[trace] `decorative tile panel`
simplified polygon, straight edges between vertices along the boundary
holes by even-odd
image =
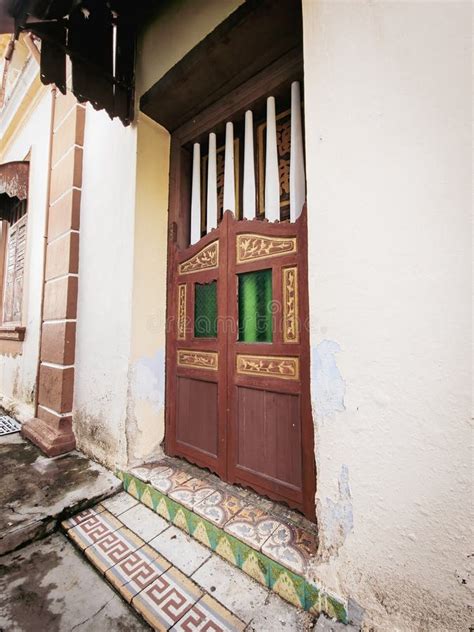
[[[189,368],[193,368],[217,371],[218,369],[218,354],[215,352],[197,351],[180,349],[177,353],[177,364],[182,367]]]
[[[245,506],[244,501],[237,497],[222,491],[216,491],[206,498],[200,503],[194,507],[195,512],[220,527],[222,527],[236,514]]]
[[[208,595],[206,595],[201,599],[171,628],[171,632],[188,632],[192,631],[213,632],[242,632],[247,625],[229,612],[219,603]]]
[[[133,605],[142,615],[151,626],[159,630],[167,630],[179,621],[203,595],[202,591],[198,588],[178,570],[173,567],[155,580],[136,596],[132,600]]]
[[[91,516],[82,521],[76,526],[68,530],[69,536],[82,550],[94,544],[103,538],[121,527],[122,523],[111,514],[105,510],[97,514]]]
[[[180,503],[189,509],[193,509],[195,505],[199,503],[214,492],[215,488],[211,486],[204,480],[195,478],[191,478],[174,489],[174,490],[168,493],[169,497]]]
[[[104,573],[110,568],[139,548],[145,543],[135,534],[127,528],[123,527],[113,532],[109,533],[84,551],[86,555],[100,571]]]
[[[214,269],[218,267],[219,251],[219,244],[217,240],[206,246],[195,255],[189,259],[179,264],[178,271],[180,275],[184,275],[201,271],[206,270]]]
[[[311,556],[315,556],[317,549],[317,537],[313,534],[304,531],[299,528],[281,523],[278,527],[262,546],[262,552],[272,559],[298,574],[304,575]]]
[[[106,577],[121,593],[124,598],[130,603],[132,598],[170,568],[171,564],[166,560],[156,551],[147,544],[129,555],[124,559],[106,572]]]
[[[283,255],[292,254],[297,252],[297,242],[296,237],[287,238],[279,237],[266,237],[256,234],[241,234],[237,236],[237,264],[249,261],[266,259]]]
[[[299,380],[299,358],[287,356],[262,356],[237,354],[236,362],[238,374],[249,375],[260,377],[269,377],[288,380]]]
[[[104,511],[104,507],[102,505],[98,505],[92,508],[88,508],[84,510],[72,517],[66,520],[61,523],[62,528],[66,530],[70,529],[76,526],[94,516],[96,516]]]
[[[245,542],[258,550],[280,524],[277,520],[268,514],[253,506],[248,506],[243,508],[240,512],[225,525],[224,530],[239,539]]]
[[[160,467],[150,475],[150,484],[162,493],[167,494],[171,491],[191,478],[190,474],[184,470],[173,467]]]
[[[283,268],[282,282],[283,284],[283,339],[285,343],[299,343],[299,320],[298,297],[298,280],[297,267]]]

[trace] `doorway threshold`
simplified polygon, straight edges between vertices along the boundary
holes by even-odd
[[[158,461],[145,464],[127,471],[117,470],[117,476],[123,481],[124,489],[144,504],[268,588],[272,590],[294,605],[315,614],[323,612],[343,622],[347,622],[347,607],[343,600],[325,590],[314,582],[311,563],[316,555],[318,543],[317,527],[297,512],[241,487],[223,482],[215,475],[177,458],[165,457]]]

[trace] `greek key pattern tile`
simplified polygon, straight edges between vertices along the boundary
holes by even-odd
[[[124,527],[109,533],[85,550],[85,554],[94,564],[98,569],[105,573],[110,568],[121,561],[131,553],[138,549],[142,544],[142,540],[131,531]]]
[[[106,576],[109,581],[117,588],[125,599],[129,602],[140,592],[156,579],[170,568],[171,564],[166,560],[156,551],[148,545],[144,545],[107,571]]]
[[[104,537],[114,532],[122,526],[121,522],[114,517],[113,515],[106,511],[102,511],[83,520],[76,526],[70,529],[68,533],[69,537],[82,549],[86,548],[93,545]]]
[[[70,529],[78,525],[86,520],[95,516],[104,511],[104,507],[100,505],[92,508],[88,508],[84,510],[72,517],[62,522],[61,526],[66,530]]]
[[[151,625],[160,630],[167,630],[177,623],[203,595],[202,591],[175,568],[171,568],[155,580],[136,596],[132,602],[134,606]]]
[[[201,599],[170,629],[175,632],[188,632],[192,631],[207,632],[242,632],[246,625],[239,619],[229,612],[220,604],[208,595],[206,595]]]

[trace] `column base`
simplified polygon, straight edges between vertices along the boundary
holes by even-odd
[[[57,456],[71,451],[75,449],[76,445],[74,434],[72,430],[72,419],[68,417],[52,423],[39,418],[34,418],[30,420],[22,425],[21,434],[24,438],[28,439],[49,457]]]

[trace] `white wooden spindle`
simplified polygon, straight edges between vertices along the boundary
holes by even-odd
[[[294,222],[300,215],[305,202],[306,194],[304,156],[301,111],[301,104],[300,87],[299,82],[294,81],[291,86],[291,133],[290,156],[290,221]]]
[[[276,125],[275,97],[268,97],[267,102],[266,150],[265,183],[265,217],[270,221],[275,221],[280,219],[280,193],[279,174]]]
[[[252,111],[248,110],[245,114],[244,163],[243,184],[243,217],[247,219],[253,219],[256,215],[256,194],[255,175],[254,152],[253,117]]]
[[[226,125],[225,144],[224,182],[223,203],[223,211],[230,210],[235,213],[235,185],[234,162],[234,151],[233,124],[228,121]]]
[[[192,187],[191,200],[191,219],[190,242],[192,244],[197,243],[201,237],[201,196],[200,173],[200,144],[195,142],[193,149]]]
[[[216,156],[216,133],[209,133],[209,140],[208,165],[207,194],[207,233],[217,227],[217,179]]]

